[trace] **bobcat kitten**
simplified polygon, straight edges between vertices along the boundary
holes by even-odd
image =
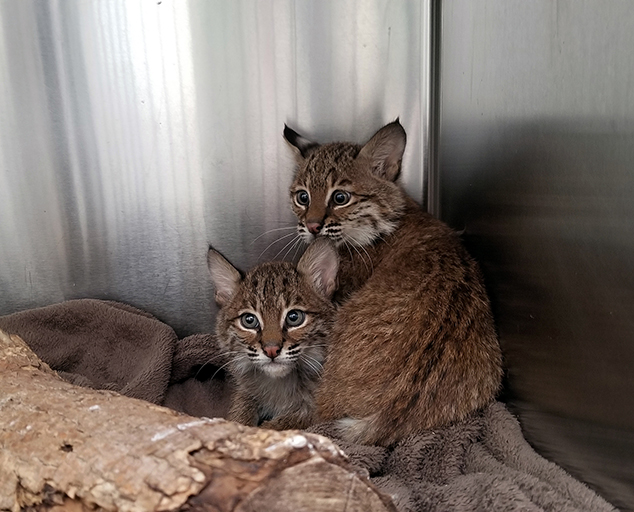
[[[388,445],[416,431],[438,427],[462,418],[493,400],[500,386],[502,358],[488,299],[479,269],[450,228],[423,211],[396,183],[406,142],[405,132],[398,120],[383,127],[363,146],[347,143],[314,144],[285,126],[284,137],[296,150],[298,165],[290,192],[300,234],[306,242],[327,237],[337,245],[340,259],[338,300],[342,303],[336,315],[321,383],[316,393],[317,411],[322,420],[337,420],[344,439],[353,442]]]
[[[321,240],[308,247],[296,267],[287,262],[268,262],[255,267],[244,276],[219,253],[211,248],[208,253],[208,265],[215,290],[215,298],[220,308],[216,321],[216,333],[219,345],[228,353],[230,359],[229,368],[236,381],[236,388],[227,419],[249,425],[276,429],[305,428],[310,425],[314,412],[314,393],[325,357],[327,339],[334,314],[334,307],[331,298],[335,288],[338,260],[336,250],[330,242]]]

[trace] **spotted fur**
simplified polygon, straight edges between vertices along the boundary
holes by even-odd
[[[261,425],[276,429],[305,428],[310,424],[314,411],[314,391],[319,380],[326,352],[326,346],[335,308],[330,300],[334,290],[338,261],[334,247],[327,240],[321,240],[308,248],[296,267],[289,262],[270,262],[259,265],[243,275],[215,250],[209,249],[208,264],[220,309],[216,322],[216,333],[219,344],[230,360],[229,369],[237,382],[228,418],[247,425]],[[288,318],[298,312],[305,316],[300,326],[289,325]],[[257,327],[252,328],[250,321],[257,322]]]
[[[284,138],[296,149],[298,165],[290,193],[300,235],[307,241],[329,238],[337,245],[340,259],[338,301],[341,305],[336,314],[322,381],[316,393],[318,415],[323,420],[337,420],[343,437],[349,441],[387,445],[419,430],[435,428],[463,418],[493,400],[499,388],[501,379],[501,353],[487,296],[478,267],[463,247],[457,235],[444,224],[423,211],[397,184],[406,138],[402,125],[397,121],[384,126],[363,146],[347,143],[314,144],[287,127]]]

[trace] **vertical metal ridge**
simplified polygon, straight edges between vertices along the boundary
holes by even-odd
[[[429,14],[429,54],[428,58],[429,72],[428,78],[427,135],[427,154],[425,158],[427,165],[427,173],[425,203],[427,211],[436,217],[440,217],[441,213],[440,202],[440,155],[439,146],[440,142],[441,96],[441,39],[442,17],[442,0],[429,0]]]

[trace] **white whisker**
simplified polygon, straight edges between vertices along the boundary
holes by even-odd
[[[290,245],[296,242],[296,238],[300,237],[296,233],[296,237],[286,244],[272,259],[276,259],[279,255],[282,252]]]
[[[342,238],[344,244],[348,250],[350,255],[351,263],[354,259],[352,252],[348,243],[344,237],[343,240]]]
[[[296,249],[300,246],[301,242],[301,238],[298,236],[293,245],[287,250],[282,259],[285,260],[289,254],[293,249]]]
[[[321,370],[313,363],[309,360],[308,360],[306,355],[305,354],[301,354],[300,356],[305,365],[318,375],[321,373]]]
[[[252,241],[251,244],[255,243],[257,240],[266,235],[273,232],[288,230],[295,230],[296,228],[295,224],[293,226],[278,228],[268,230],[261,234]]]
[[[295,233],[290,233],[279,238],[270,243],[260,254],[257,259],[259,261],[263,254],[271,247],[276,243],[281,241],[291,236],[297,236],[297,234]]]
[[[301,247],[302,247],[302,243],[300,243],[296,245],[295,251],[292,258],[292,261],[296,261],[298,256],[298,253]],[[300,242],[303,242],[303,240],[301,237],[299,238]]]
[[[318,368],[323,369],[323,365],[320,361],[313,357],[308,355],[308,354],[303,353],[302,355],[307,358],[314,362],[314,363]]]
[[[378,235],[377,233],[377,238],[378,238],[389,246],[391,247],[392,245],[379,233]]]
[[[370,263],[371,271],[372,272],[374,271],[373,266],[372,259],[366,248],[363,245],[359,244],[358,243],[359,248],[363,250],[363,251],[367,256]]]
[[[226,351],[228,352],[223,352],[215,355],[215,356],[210,359],[206,361],[200,366],[198,370],[194,376],[194,378],[196,378],[206,365],[213,364],[213,363],[216,359],[233,354],[238,354],[241,352],[237,351]]]
[[[372,265],[372,261],[367,252],[363,246],[357,243],[353,238],[348,236],[344,234],[344,239],[345,241],[349,241],[352,248],[356,251],[360,258],[364,263],[365,266],[367,271],[371,273],[370,267],[369,267],[367,262],[357,247],[358,246],[362,248],[368,256],[368,258],[370,258],[370,265]]]
[[[215,371],[210,380],[213,380],[218,373],[219,372],[224,368],[234,361],[235,360],[231,360],[220,367]]]

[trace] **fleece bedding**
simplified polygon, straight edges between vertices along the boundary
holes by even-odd
[[[388,448],[350,444],[338,439],[333,425],[326,423],[313,426],[308,430],[334,439],[360,471],[367,472],[379,489],[391,496],[400,511],[447,511],[599,512],[617,510],[584,484],[536,453],[524,438],[519,423],[502,402],[495,402],[465,420],[443,428],[418,433]],[[201,334],[179,339],[173,329],[148,313],[125,304],[91,299],[80,299],[0,317],[0,330],[21,336],[38,356],[67,380],[78,385],[99,389],[106,389],[168,407],[193,416],[226,417],[232,391],[231,381],[221,368],[226,363],[211,334]]]

